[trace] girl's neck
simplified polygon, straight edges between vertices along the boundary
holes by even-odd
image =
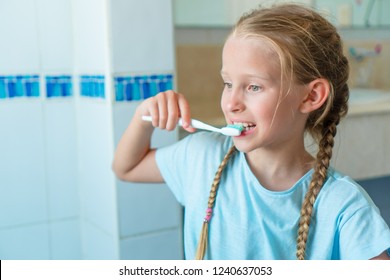
[[[289,189],[314,166],[314,158],[303,147],[297,148],[298,147],[282,149],[277,152],[264,149],[259,149],[246,154],[247,161],[251,170],[258,180],[261,185],[266,188],[273,191],[284,191]]]

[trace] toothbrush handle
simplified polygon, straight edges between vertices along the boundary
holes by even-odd
[[[200,121],[195,119],[191,119],[191,126],[195,128],[200,129],[211,131],[218,132],[221,130],[217,128],[210,125],[204,123]],[[181,126],[181,120],[180,118],[179,123]]]
[[[142,116],[142,120],[150,122],[152,122],[152,117],[150,116],[144,116],[146,115]],[[179,126],[182,126],[182,120],[183,119],[179,118],[178,123]],[[191,121],[193,121],[192,119]]]
[[[191,126],[195,128],[200,129],[212,131],[218,132],[221,130],[217,128],[210,125],[204,123],[200,121],[195,119],[191,119]],[[142,120],[151,122],[152,120],[151,116],[142,116]],[[181,126],[182,126],[183,122],[181,118],[179,118],[178,125]]]
[[[150,122],[152,122],[152,117],[151,116],[147,116],[143,115],[142,118],[142,120]]]

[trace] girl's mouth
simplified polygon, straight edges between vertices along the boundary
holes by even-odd
[[[251,123],[237,122],[233,122],[234,125],[242,125],[243,127],[242,134],[240,135],[245,135],[252,131],[256,126],[255,124]]]

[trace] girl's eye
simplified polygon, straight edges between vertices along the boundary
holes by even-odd
[[[227,82],[224,82],[224,87],[230,89],[232,88],[232,84]]]
[[[248,88],[249,91],[256,92],[261,90],[261,86],[255,85],[249,85]]]

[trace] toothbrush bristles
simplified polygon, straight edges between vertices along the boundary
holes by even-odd
[[[224,134],[228,136],[237,136],[241,135],[242,131],[243,131],[244,127],[243,125],[228,125],[222,129],[223,133]]]
[[[233,125],[228,125],[227,127],[236,129],[240,131],[241,133],[243,131],[244,127],[243,125],[235,124]]]

